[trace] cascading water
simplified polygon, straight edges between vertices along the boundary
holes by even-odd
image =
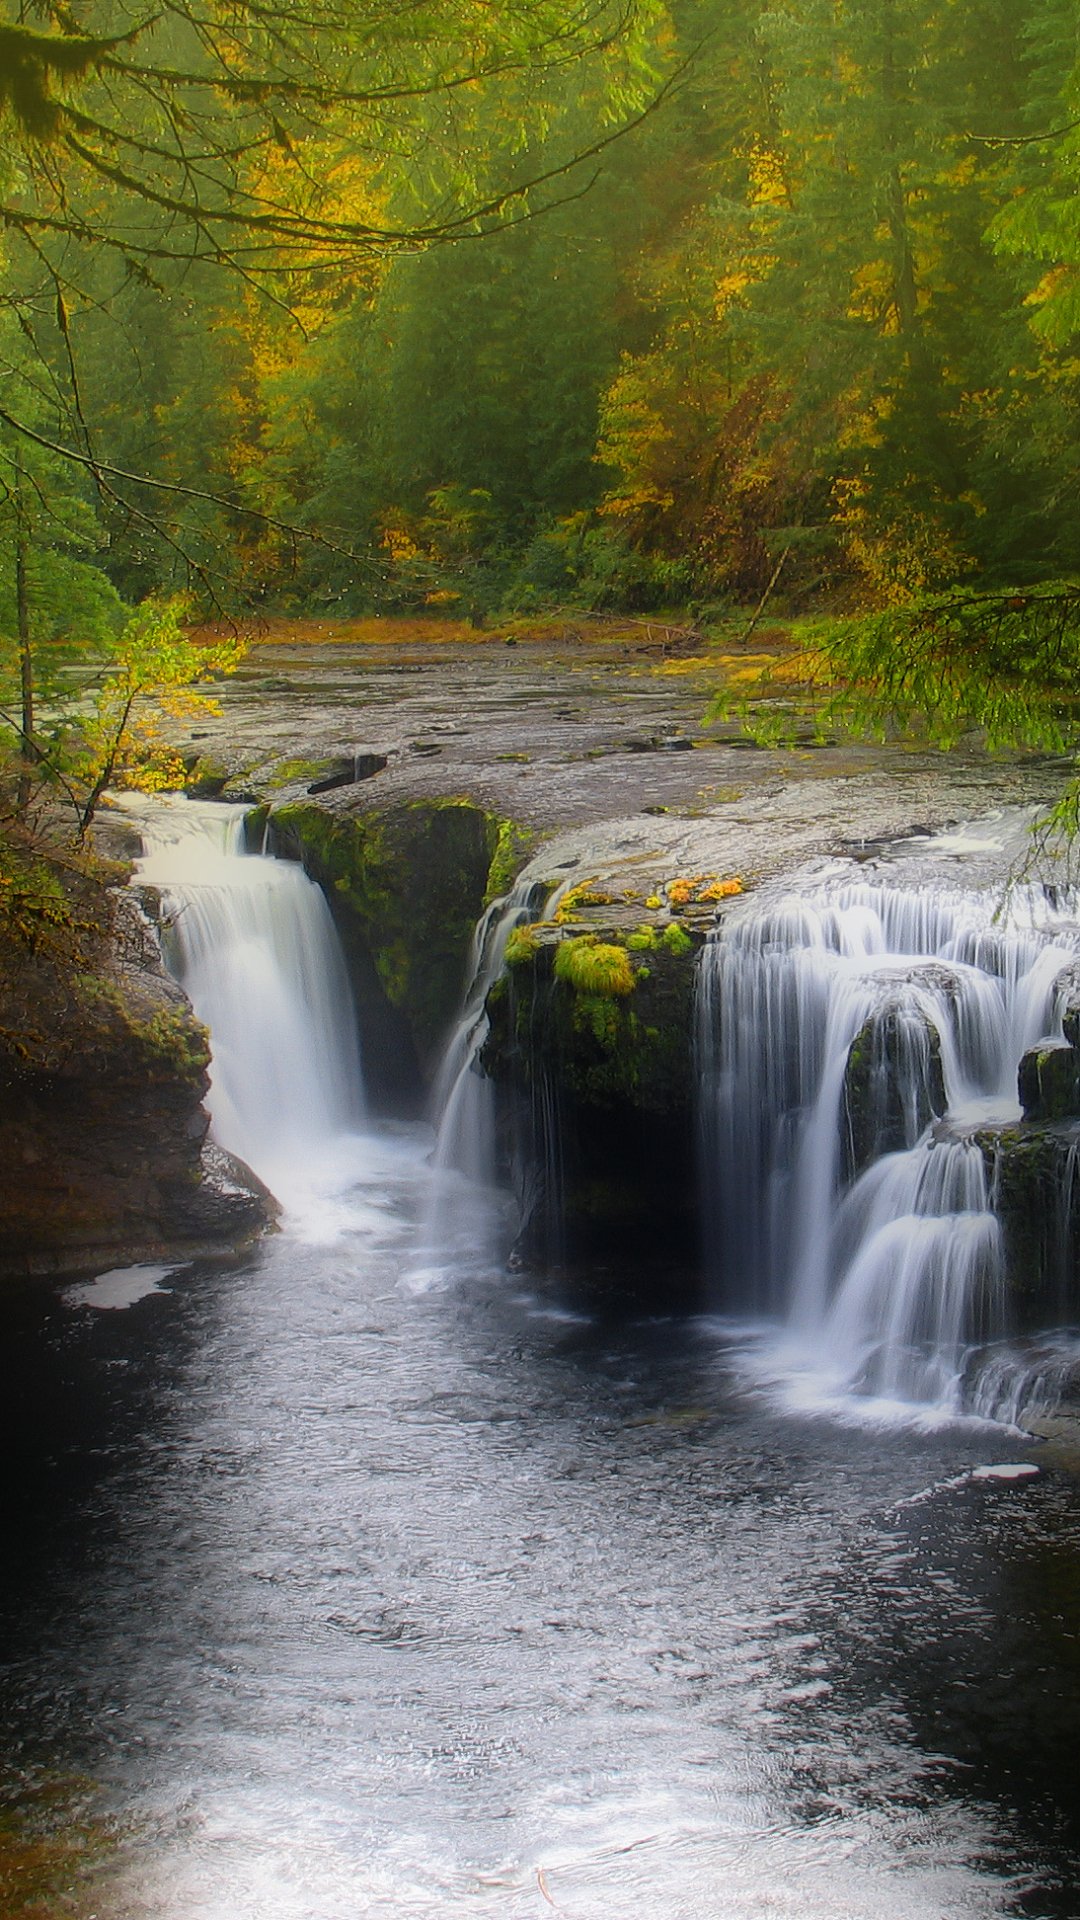
[[[359,1127],[364,1109],[354,1009],[336,932],[323,894],[297,864],[244,853],[244,808],[167,798],[149,800],[128,803],[143,836],[144,856],[137,866],[136,882],[160,893],[162,938],[166,959],[212,1036],[210,1108],[214,1137],[248,1164],[286,1202],[336,1140]]]
[[[502,971],[507,944],[513,929],[534,919],[547,891],[543,885],[519,880],[508,894],[493,901],[479,920],[473,934],[467,986],[461,1012],[446,1045],[433,1089],[432,1106],[436,1128],[431,1196],[422,1232],[422,1259],[437,1267],[463,1253],[471,1257],[495,1244],[506,1198],[497,1188],[496,1109],[494,1085],[481,1070],[481,1053],[490,1028],[486,1008],[489,991]]]
[[[438,1131],[434,1163],[439,1169],[455,1169],[482,1183],[494,1182],[494,1088],[480,1068],[480,1056],[489,1030],[486,1003],[490,989],[501,972],[510,932],[533,919],[546,890],[531,882],[518,882],[508,894],[492,902],[474,930],[469,967],[469,982],[460,1016],[444,1051],[432,1096]]]
[[[1009,1332],[1001,1236],[984,1154],[972,1133],[1018,1119],[1017,1068],[1024,1050],[1061,1032],[1058,981],[1080,952],[1080,928],[1036,889],[1016,890],[1006,919],[995,923],[996,895],[862,884],[845,872],[809,881],[803,893],[746,904],[729,915],[703,956],[699,1011],[703,1143],[710,1251],[724,1307],[784,1324],[782,1369],[819,1394],[960,1409],[965,1400],[964,1367],[973,1346],[1002,1339]],[[970,1396],[983,1412],[995,1410],[992,1390]],[[998,1387],[1016,1413],[1014,1387],[1003,1373]]]

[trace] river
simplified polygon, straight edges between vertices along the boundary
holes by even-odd
[[[562,1913],[580,1920],[757,1920],[955,1920],[978,1915],[1076,1916],[1080,1837],[1074,1805],[1080,1525],[1072,1475],[1051,1469],[1029,1482],[970,1478],[978,1465],[1033,1457],[1014,1437],[974,1427],[880,1433],[778,1415],[732,1382],[726,1330],[710,1322],[609,1324],[586,1320],[490,1273],[409,1281],[409,1223],[422,1208],[425,1142],[401,1133],[364,1146],[342,1231],[326,1245],[286,1231],[241,1267],[180,1271],[124,1311],[27,1293],[9,1336],[8,1530],[4,1572],[3,1756],[15,1784],[57,1774],[98,1783],[91,1805],[115,1843],[87,1866],[98,1920],[342,1920]]]
[[[432,1212],[432,1136],[425,1128],[383,1125],[338,1114],[311,1165],[294,1164],[283,1230],[237,1263],[132,1271],[73,1288],[15,1287],[5,1294],[6,1393],[0,1762],[10,1810],[0,1836],[4,1913],[92,1920],[516,1920],[553,1913],[577,1920],[1074,1920],[1080,1906],[1080,1823],[1074,1787],[1080,1630],[1080,1520],[1072,1455],[987,1422],[943,1417],[888,1424],[793,1410],[759,1381],[757,1330],[714,1319],[603,1319],[479,1251],[438,1262],[422,1249]]]

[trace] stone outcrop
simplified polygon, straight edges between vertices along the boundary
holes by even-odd
[[[486,902],[506,889],[529,841],[513,826],[467,801],[452,798],[439,802],[422,801],[380,812],[351,812],[305,801],[285,804],[255,815],[254,830],[260,834],[268,821],[270,845],[277,854],[299,859],[325,892],[341,938],[356,1000],[368,1096],[378,1110],[409,1113],[420,1108],[445,1036],[459,1008],[475,924]]]
[[[1080,1048],[1066,1040],[1060,1043],[1048,1043],[1029,1050],[1023,1055],[1019,1070],[1019,1097],[1025,1120],[1033,1123],[1054,1124],[1080,1117]]]
[[[1016,1321],[1022,1328],[1053,1324],[1076,1315],[1076,1276],[1080,1266],[1080,1125],[1053,1127],[1024,1122],[1008,1128],[980,1130],[975,1136],[986,1163],[996,1210],[1001,1221],[1007,1273]]]
[[[4,1169],[0,1216],[0,1271],[63,1274],[155,1257],[190,1258],[239,1245],[261,1231],[276,1214],[276,1205],[249,1169],[206,1141],[207,1037],[182,995],[145,951],[136,964],[76,981],[64,1006],[65,1045],[46,1050],[9,1042],[0,1049],[0,1162]],[[53,983],[41,995],[42,1009],[53,997]]]
[[[613,928],[594,933],[546,923],[511,937],[507,970],[488,998],[490,1029],[482,1064],[501,1090],[505,1155],[516,1162],[525,1202],[522,1252],[554,1264],[617,1263],[617,1290],[625,1296],[635,1270],[663,1268],[663,1291],[672,1301],[692,1295],[698,1236],[693,1047],[695,957],[699,938],[673,926],[664,934]]]
[[[850,1047],[844,1081],[845,1144],[850,1172],[860,1172],[879,1154],[911,1147],[930,1122],[945,1113],[946,1103],[940,1035],[929,1017],[915,1020],[894,1002],[886,1003],[866,1022]]]

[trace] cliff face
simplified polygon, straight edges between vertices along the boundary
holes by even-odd
[[[85,862],[17,857],[8,859],[0,953],[0,1272],[61,1274],[151,1257],[185,1258],[243,1241],[273,1218],[274,1204],[248,1169],[207,1143],[208,1039],[178,988],[164,975],[153,941],[133,906]]]
[[[673,1304],[695,1290],[699,1231],[693,1069],[694,944],[691,939],[628,948],[621,928],[598,940],[576,929],[565,936],[549,925],[511,937],[508,970],[489,995],[490,1032],[482,1062],[502,1091],[507,1157],[519,1162],[519,1188],[528,1196],[521,1245],[527,1256],[556,1264],[617,1263],[620,1293],[628,1290],[634,1270],[664,1273],[662,1290]]]
[[[361,1034],[367,1095],[378,1111],[404,1113],[421,1110],[446,1036],[460,1006],[474,926],[486,901],[509,885],[525,839],[517,828],[467,801],[449,797],[435,802],[421,801],[380,812],[349,813],[344,807],[306,802],[277,806],[269,813],[269,841],[277,854],[300,859],[309,875],[322,886],[331,908],[348,965]]]

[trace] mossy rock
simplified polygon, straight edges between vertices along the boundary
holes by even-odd
[[[189,797],[197,799],[215,799],[222,795],[236,768],[210,754],[203,754],[198,756],[188,768],[183,790]]]
[[[1064,1042],[1030,1049],[1021,1059],[1018,1078],[1019,1097],[1025,1119],[1032,1122],[1055,1123],[1080,1116],[1080,1049]]]
[[[443,1039],[459,1007],[473,931],[487,896],[494,862],[507,851],[507,824],[464,798],[418,801],[383,812],[344,814],[300,800],[273,808],[269,822],[271,842],[277,852],[298,858],[327,894],[345,949],[357,1002],[368,1092],[376,1105],[395,1111],[414,1110],[436,1065]]]
[[[897,1006],[885,1004],[866,1021],[850,1047],[844,1079],[843,1106],[847,1154],[851,1172],[861,1171],[877,1155],[911,1147],[933,1119],[943,1116],[947,1107],[940,1036],[931,1019],[922,1021],[923,1056],[920,1073],[903,1056],[911,1047],[911,1029]]]
[[[1075,1319],[1080,1309],[1077,1266],[1080,1261],[1080,1181],[1075,1174],[1080,1135],[1075,1127],[1048,1127],[1025,1122],[1011,1127],[979,1130],[974,1137],[986,1161],[988,1179],[1003,1232],[1007,1277],[1018,1326],[1029,1329],[1059,1319]]]
[[[651,1114],[686,1113],[692,1101],[695,944],[675,953],[660,943],[645,966],[635,966],[626,946],[587,937],[562,939],[549,928],[531,928],[513,946],[510,993],[489,1004],[492,1026],[484,1057],[488,1071],[533,1086],[542,1076],[554,1074],[564,1092],[580,1102],[602,1108],[623,1102]]]
[[[697,1223],[693,1048],[696,946],[673,952],[659,940],[642,967],[616,935],[568,937],[543,924],[515,945],[510,968],[487,1000],[490,1028],[482,1063],[499,1088],[525,1156],[531,1208],[522,1241],[526,1254],[559,1262],[616,1258],[629,1269],[644,1264],[685,1273],[696,1255]],[[597,978],[589,975],[589,955],[602,962]]]

